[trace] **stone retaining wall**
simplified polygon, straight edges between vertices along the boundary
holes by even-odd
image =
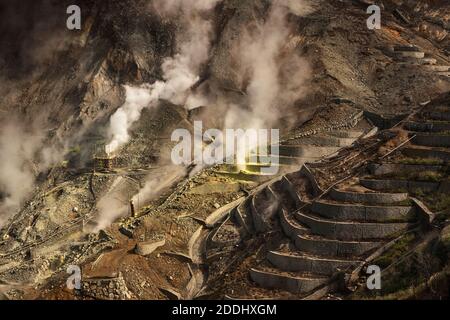
[[[333,136],[321,135],[316,135],[318,136],[313,136],[306,139],[308,139],[306,143],[319,146],[326,147],[335,147],[340,148],[348,146],[352,144],[355,140],[354,138],[346,138]]]
[[[280,209],[279,215],[280,219],[280,224],[283,231],[288,237],[294,240],[295,240],[298,235],[301,235],[307,233],[307,229],[299,227],[290,223],[287,216],[288,214],[284,209]]]
[[[305,157],[320,158],[333,153],[340,149],[339,147],[320,147],[304,145],[279,145],[279,156],[296,157]]]
[[[369,172],[373,175],[379,176],[380,175],[384,175],[394,173],[415,173],[423,171],[439,171],[443,169],[443,166],[431,165],[425,165],[403,164],[370,164],[368,167]]]
[[[391,128],[395,125],[410,115],[408,114],[402,114],[394,117],[388,118],[386,118],[375,113],[367,111],[364,111],[364,116],[368,118],[373,124],[382,130]]]
[[[266,188],[259,193],[254,196],[251,201],[250,204],[251,213],[254,227],[256,232],[260,233],[265,232],[270,229],[270,221],[273,216],[277,213],[279,208],[279,204],[277,200],[275,195],[271,193],[271,190],[266,187]],[[259,212],[256,206],[257,197],[262,195],[262,193],[265,193],[268,192],[270,196],[267,200],[263,200],[269,204],[265,207],[264,212]]]
[[[450,147],[450,135],[422,135],[418,134],[412,141],[414,144],[423,146],[436,147],[442,147],[446,148]]]
[[[415,198],[411,197],[412,200],[417,209],[417,210],[419,217],[419,221],[428,228],[433,221],[436,215],[432,211],[428,209],[424,203],[419,200]]]
[[[270,251],[267,255],[268,261],[281,270],[291,272],[304,272],[330,276],[340,270],[345,270],[352,266],[358,265],[358,261],[343,260],[321,259],[310,257],[306,257],[287,254],[278,252]]]
[[[385,204],[399,202],[404,201],[408,199],[408,193],[362,193],[350,192],[338,190],[333,188],[330,192],[330,196],[335,200],[345,202],[363,203],[372,204]]]
[[[311,228],[311,233],[333,239],[346,240],[358,240],[377,239],[388,238],[399,232],[406,230],[408,227],[408,223],[353,223],[349,222],[347,223],[318,219],[298,212],[296,215],[297,220]]]
[[[250,271],[250,278],[255,282],[261,286],[265,288],[282,289],[290,292],[296,294],[307,293],[313,290],[322,284],[326,283],[327,279],[326,278],[312,279],[296,277],[292,277],[288,275],[275,274],[275,273],[263,271],[252,268]]]
[[[450,131],[450,123],[441,123],[437,122],[433,123],[410,122],[409,122],[405,124],[405,128],[408,130],[414,131],[418,131],[427,132],[425,131],[431,132]]]
[[[417,190],[419,189],[428,192],[436,191],[439,189],[440,183],[436,182],[423,182],[419,181],[397,180],[387,180],[365,179],[360,179],[360,184],[365,187],[370,189],[379,191],[386,190],[401,190],[401,189],[410,191],[411,190]]]
[[[233,213],[234,213],[234,217],[238,224],[239,225],[245,229],[248,233],[253,233],[253,224],[252,219],[250,215],[251,213],[246,211],[250,208],[249,204],[251,200],[252,202],[253,196],[250,196],[240,204]]]
[[[251,215],[254,227],[256,232],[259,233],[267,231],[268,227],[262,216],[257,210],[255,200],[255,195],[251,200],[250,205]]]
[[[372,250],[380,246],[383,242],[349,242],[326,239],[311,239],[301,236],[301,235],[296,237],[295,243],[296,247],[300,250],[313,254],[325,256],[345,257],[352,256],[360,256],[371,250]]]
[[[432,158],[439,159],[445,161],[450,161],[450,152],[437,150],[431,150],[415,148],[411,148],[407,147],[407,148],[402,149],[402,153],[405,155],[409,157],[416,158]]]
[[[438,112],[426,112],[424,113],[425,117],[429,118],[433,120],[446,121],[450,121],[450,113]]]
[[[328,134],[339,138],[343,138],[355,140],[359,138],[362,134],[362,132],[360,131],[329,131]]]
[[[281,186],[284,191],[288,193],[293,200],[294,200],[296,208],[297,208],[301,207],[304,203],[301,199],[301,198],[296,191],[294,186],[293,185],[286,176],[283,176],[281,180]]]
[[[307,178],[310,182],[313,190],[314,196],[317,196],[323,193],[324,192],[320,187],[315,177],[310,170],[306,165],[303,165],[300,171],[300,175],[301,174]]]
[[[377,207],[373,206],[353,205],[318,202],[314,202],[312,206],[312,210],[319,215],[329,219],[340,221],[365,221],[367,222],[371,221],[378,222],[398,220],[406,221],[414,213],[414,209],[412,207],[402,206],[389,207],[381,206]]]
[[[119,272],[119,276],[115,278],[100,278],[86,279],[82,281],[82,287],[81,291],[83,295],[96,299],[101,300],[126,300],[132,298],[132,294],[128,289],[124,280],[121,274]]]
[[[298,139],[303,137],[307,137],[318,134],[322,132],[330,132],[339,130],[344,129],[350,129],[356,126],[363,118],[365,114],[366,113],[362,111],[358,111],[349,117],[348,120],[340,122],[332,123],[328,125],[321,128],[313,129],[298,134],[289,140],[293,140]]]

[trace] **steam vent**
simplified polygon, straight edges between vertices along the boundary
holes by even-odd
[[[342,300],[450,300],[450,0],[42,0],[26,1],[0,0],[0,300],[168,300],[142,311],[145,320],[159,319],[152,310],[164,304],[163,319],[210,319],[222,304],[223,319],[297,319],[326,309],[337,314],[367,316],[343,305]],[[127,306],[120,301],[105,309],[124,311],[123,319],[138,318],[140,304]],[[303,300],[320,300],[308,314]],[[431,316],[440,305],[422,307]],[[228,300],[209,307],[203,300]],[[321,302],[337,300],[321,309]],[[385,313],[384,308],[366,308]],[[94,318],[88,311],[78,313]]]

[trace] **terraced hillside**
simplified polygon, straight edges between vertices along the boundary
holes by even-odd
[[[290,299],[305,298],[320,298],[332,293],[330,297],[346,294],[358,287],[364,287],[365,283],[358,283],[359,276],[364,276],[364,268],[380,259],[392,248],[405,241],[420,243],[436,228],[441,229],[448,223],[449,197],[449,157],[448,112],[450,104],[437,101],[430,104],[405,119],[395,127],[381,132],[373,138],[361,140],[360,145],[344,149],[333,158],[314,164],[307,164],[299,171],[284,176],[279,180],[268,182],[265,187],[255,192],[230,212],[222,224],[212,232],[206,243],[206,258],[210,267],[211,287],[217,286],[223,280],[221,294],[229,299],[242,298]],[[345,175],[339,174],[324,185],[320,177],[332,166],[342,166]],[[368,150],[379,150],[369,157],[357,158]],[[414,241],[408,238],[411,234],[415,234]]]
[[[255,298],[268,299],[437,298],[448,297],[448,265],[450,234],[448,225],[449,179],[450,6],[447,0],[377,0],[382,10],[382,29],[367,29],[367,7],[374,1],[276,0],[162,0],[54,1],[36,0],[30,5],[12,1],[0,3],[0,187],[0,299],[148,299]],[[270,154],[279,158],[277,174],[267,175],[268,160],[260,150],[244,164],[208,166],[194,161],[175,166],[171,158],[173,131],[181,129],[195,137],[195,121],[202,121],[204,130],[252,128],[280,129],[280,145]],[[381,291],[368,291],[365,284],[369,263],[382,267],[383,286]],[[74,1],[80,5],[83,17],[81,30],[68,30],[66,8]],[[83,270],[82,289],[67,289],[67,268],[75,266]],[[106,147],[123,135],[116,151],[105,155]],[[114,131],[116,117],[126,121]],[[204,148],[214,139],[204,139]]]
[[[356,140],[360,137],[374,133],[376,129],[364,119],[362,111],[353,111],[349,118],[339,122],[337,121],[330,123],[324,127],[313,130],[306,130],[296,135],[288,135],[280,142],[275,153],[270,145],[268,150],[273,152],[265,156],[269,159],[276,157],[278,169],[278,174],[288,173],[294,171],[304,163],[316,161],[333,154],[343,147],[351,145]],[[270,163],[265,162],[261,155],[257,153],[256,156],[257,162],[252,162],[248,160],[243,167],[238,165],[221,165],[214,169],[215,173],[234,179],[241,180],[247,180],[261,183],[273,178],[273,174],[265,174],[261,169],[270,167]]]

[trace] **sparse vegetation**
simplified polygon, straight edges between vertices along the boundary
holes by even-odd
[[[409,250],[411,246],[411,244],[416,238],[415,234],[410,234],[406,235],[394,244],[386,253],[375,259],[373,263],[379,266],[383,269],[386,268],[399,258]]]
[[[382,267],[382,290],[359,289],[364,298],[413,297],[417,291],[427,292],[431,280],[448,286],[447,281],[432,277],[449,267],[450,232],[440,232],[450,214],[450,168],[450,148],[445,148],[450,135],[450,121],[436,126],[433,118],[447,119],[450,95],[443,92],[450,78],[435,82],[435,69],[447,69],[439,57],[450,44],[450,39],[439,40],[434,29],[443,26],[450,4],[427,6],[432,0],[400,1],[376,0],[389,14],[383,15],[383,28],[376,32],[364,32],[368,1],[154,0],[83,1],[81,31],[66,33],[61,4],[24,5],[11,1],[0,9],[12,18],[2,20],[4,45],[0,51],[2,73],[0,117],[3,123],[24,127],[18,133],[0,126],[0,153],[2,157],[0,184],[0,299],[82,300],[105,299],[138,299],[266,299],[339,298],[348,299],[349,291],[341,285],[362,261]],[[68,266],[79,266],[81,290],[68,290]],[[432,224],[413,195],[438,214]],[[366,168],[393,174],[375,177],[366,175]],[[235,151],[248,163],[232,165]],[[269,166],[280,170],[270,175],[260,169]],[[363,178],[401,180],[364,182]],[[339,285],[325,293],[329,283]],[[376,260],[367,258],[381,252]],[[384,190],[385,186],[404,190]]]
[[[434,182],[438,182],[444,180],[448,178],[447,172],[442,171],[438,171],[426,170],[428,171],[410,172],[403,172],[405,171],[395,172],[375,177],[378,179],[389,179],[408,180],[413,181]]]
[[[430,158],[403,158],[397,161],[400,164],[423,165],[442,165],[446,163],[444,161],[440,159]]]
[[[70,153],[75,154],[79,154],[81,151],[81,146],[79,145],[75,145],[77,146],[74,146],[67,151]]]
[[[450,208],[450,194],[441,192],[425,192],[420,189],[416,189],[411,192],[412,195],[422,201],[434,212],[438,212],[443,211]]]

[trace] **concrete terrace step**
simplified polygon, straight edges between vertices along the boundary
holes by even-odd
[[[262,287],[266,288],[277,289],[285,290],[295,294],[304,294],[308,293],[312,291],[318,287],[326,283],[328,279],[327,277],[316,277],[296,276],[285,273],[281,273],[275,270],[268,268],[261,269],[251,268],[250,271],[250,277],[254,282]]]
[[[446,167],[440,165],[404,164],[388,163],[383,164],[369,164],[369,170],[370,174],[376,176],[380,176],[388,174],[397,173],[407,174],[420,172],[423,171],[433,171],[437,172],[442,170]]]
[[[374,222],[399,221],[407,221],[414,212],[414,208],[407,206],[394,206],[390,207],[382,206],[368,206],[356,204],[344,204],[332,203],[321,201],[317,201],[312,204],[312,211],[325,218],[340,221],[351,221]]]
[[[238,174],[242,172],[242,173],[247,174],[251,173],[252,174],[264,174],[263,168],[267,169],[265,170],[277,169],[278,173],[283,173],[298,170],[298,165],[289,164],[280,164],[272,163],[274,164],[260,163],[248,163],[243,166],[229,164],[220,165],[217,171],[222,172],[226,172]]]
[[[423,132],[435,132],[450,131],[450,122],[447,123],[443,122],[414,122],[410,121],[410,122],[405,123],[405,128],[410,131]]]
[[[270,188],[266,187],[254,196],[250,203],[250,208],[251,210],[253,223],[256,231],[259,232],[264,232],[270,230],[270,221],[275,214],[279,211],[279,204],[275,195]]]
[[[318,158],[334,153],[340,149],[339,147],[321,147],[305,145],[281,145],[279,148],[279,156],[298,157],[310,157]]]
[[[426,58],[409,57],[405,57],[400,55],[396,55],[395,58],[396,58],[398,62],[397,63],[398,65],[407,66],[415,66],[420,67],[426,65],[427,65]]]
[[[348,269],[357,265],[361,261],[353,260],[331,259],[321,258],[305,255],[299,255],[274,251],[269,251],[267,255],[267,260],[277,268],[283,271],[292,272],[303,272],[331,276],[340,270],[343,271]]]
[[[428,111],[426,111],[422,113],[422,117],[426,119],[432,120],[445,121],[450,121],[450,112],[429,111]]]
[[[295,215],[296,219],[301,223],[309,227],[312,234],[323,236],[331,239],[342,240],[366,240],[390,238],[400,232],[407,230],[409,223],[370,223],[348,222],[338,222],[333,220],[325,219],[301,212],[297,212]]]
[[[293,240],[294,240],[300,235],[304,235],[309,233],[309,229],[305,227],[300,224],[288,214],[285,210],[281,210],[279,214],[280,218],[280,224],[283,231],[287,236]]]
[[[294,205],[294,209],[296,209],[303,205],[304,203],[301,196],[298,194],[296,186],[292,182],[289,177],[285,175],[278,182],[273,184],[269,186],[280,202],[284,208],[287,201],[288,204],[293,203]]]
[[[423,67],[422,68],[427,71],[434,72],[449,72],[450,70],[450,66],[442,65],[423,65]]]
[[[312,254],[325,256],[342,257],[350,257],[361,256],[372,250],[381,246],[383,242],[377,241],[343,241],[332,239],[330,239],[319,236],[298,235],[295,241],[295,246],[300,250]]]
[[[227,177],[232,179],[246,181],[258,182],[259,183],[265,182],[273,178],[275,176],[274,175],[258,173],[245,171],[246,170],[242,170],[239,172],[233,172],[214,170],[213,172],[219,175]]]
[[[237,206],[233,212],[233,214],[234,218],[239,226],[240,226],[249,233],[254,233],[254,229],[252,217],[251,212],[250,204],[252,200],[253,196],[249,196],[249,197],[238,206]]]
[[[360,183],[365,187],[374,190],[378,191],[389,190],[406,190],[410,191],[419,189],[426,192],[438,191],[440,184],[439,182],[417,181],[402,180],[398,179],[399,180],[391,179],[360,179]]]
[[[303,202],[297,192],[295,188],[285,176],[284,176],[279,180],[270,185],[271,189],[275,195],[280,205],[280,210],[284,210],[287,212],[292,212],[294,211],[303,204]]]
[[[362,193],[339,190],[334,188],[329,193],[332,199],[337,201],[354,203],[375,204],[392,204],[404,201],[408,199],[408,194],[406,193]]]
[[[419,146],[409,146],[411,147],[406,147],[401,149],[402,154],[409,157],[413,158],[432,159],[436,159],[448,162],[449,160],[450,162],[450,151],[443,149],[434,148],[430,150],[429,148],[423,148]]]
[[[320,159],[322,157],[313,157],[315,156],[310,157],[306,157],[286,156],[280,156],[282,155],[278,156],[278,163],[282,165],[297,166],[297,168],[300,168],[302,164],[314,162]]]
[[[450,146],[450,135],[428,134],[418,134],[413,138],[412,143],[416,145],[417,145],[433,147],[438,147],[449,148]]]
[[[444,112],[450,112],[450,104],[441,104],[439,105],[435,105],[430,107],[428,111]]]
[[[308,146],[309,145],[313,146],[328,147],[343,147],[351,145],[356,139],[354,138],[345,138],[339,137],[323,134],[319,134],[313,136],[302,138],[302,145]],[[290,144],[285,144],[286,146],[290,146]]]

